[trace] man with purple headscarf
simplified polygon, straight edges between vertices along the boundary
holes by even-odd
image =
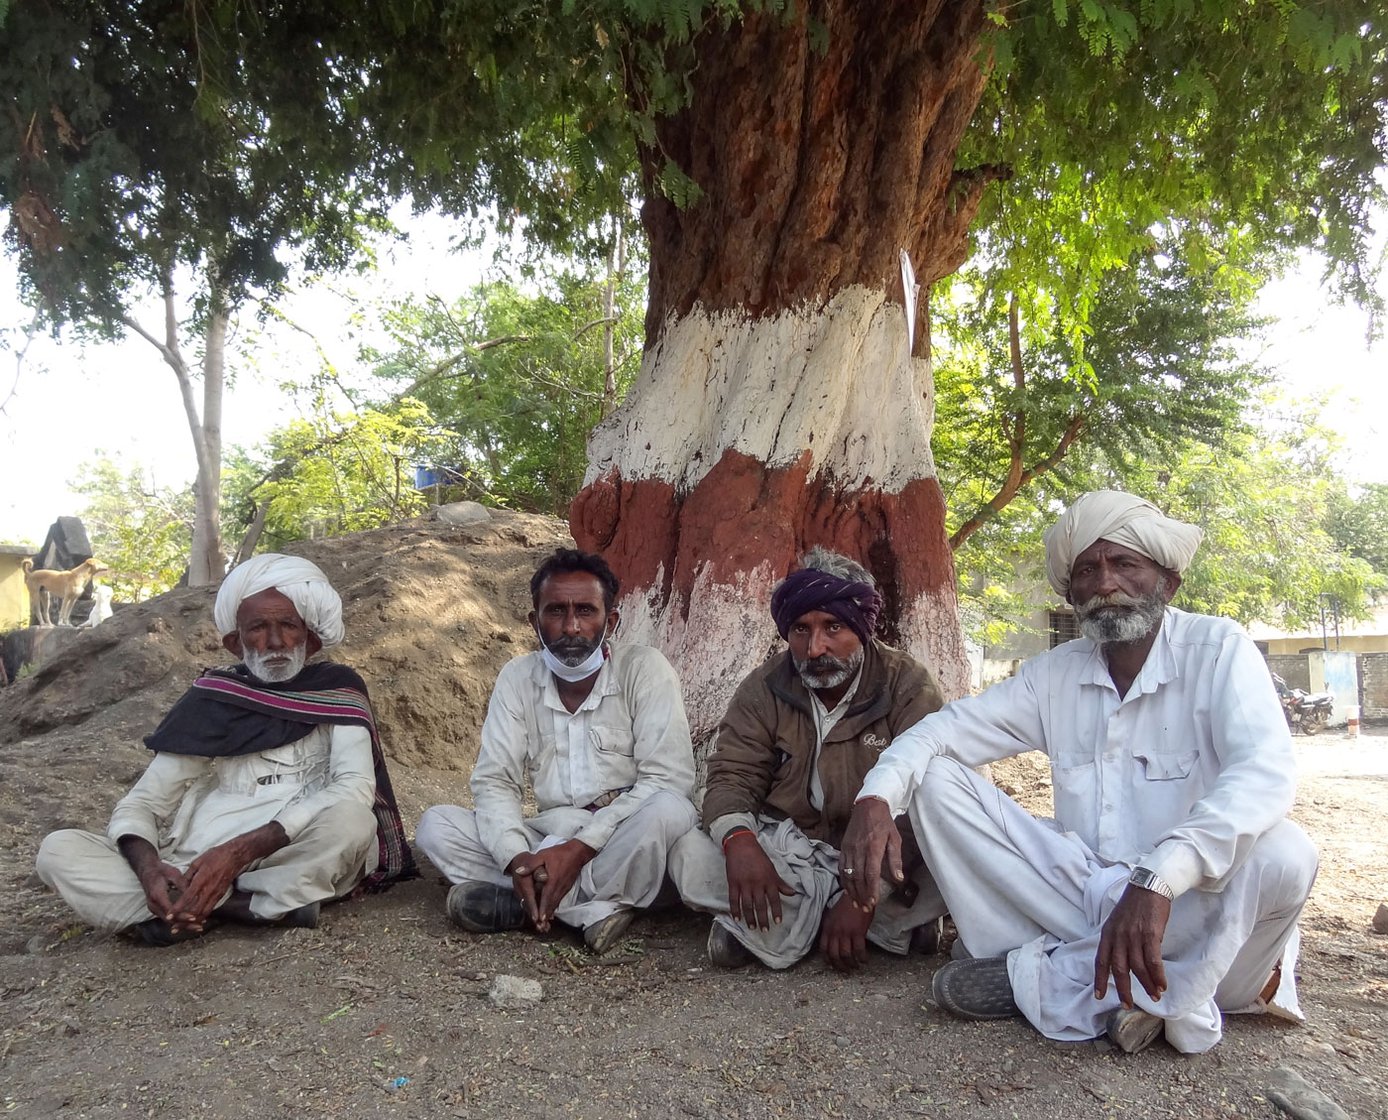
[[[853,906],[839,886],[839,845],[862,780],[897,733],[942,705],[941,693],[930,673],[910,656],[885,645],[873,636],[882,602],[872,577],[859,563],[824,548],[814,548],[773,592],[770,611],[787,646],[744,680],[730,703],[709,762],[702,831],[686,833],[670,854],[670,873],[687,905],[715,914],[708,939],[709,960],[722,967],[736,967],[757,958],[770,968],[789,968],[818,945],[831,965],[846,972],[865,961],[867,941],[894,952],[907,953],[917,928],[933,930],[945,906],[918,858],[904,884],[887,890],[872,914]],[[900,820],[906,849],[915,850],[905,817]]]

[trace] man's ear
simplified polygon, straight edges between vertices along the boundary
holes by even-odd
[[[609,637],[614,636],[620,624],[620,613],[615,607],[609,611],[607,618],[607,628]]]
[[[1168,569],[1164,569],[1164,602],[1168,604],[1171,602],[1182,583],[1182,578],[1180,574]]]
[[[239,659],[243,657],[243,648],[238,630],[233,632],[223,635],[222,640],[223,647]]]
[[[322,642],[316,633],[309,631],[306,640],[306,657],[312,657],[323,648]]]
[[[527,613],[527,620],[533,629],[538,630],[538,619],[537,612],[533,609]]]

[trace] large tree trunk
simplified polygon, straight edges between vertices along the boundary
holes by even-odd
[[[711,733],[738,681],[765,656],[776,637],[767,610],[770,589],[803,548],[820,542],[859,558],[875,572],[888,601],[881,634],[929,663],[952,695],[965,690],[967,674],[941,495],[929,450],[934,395],[927,361],[909,349],[898,252],[908,250],[923,287],[959,267],[967,228],[994,168],[955,171],[955,155],[986,78],[979,56],[983,6],[979,1],[839,0],[814,4],[796,23],[764,16],[700,37],[691,107],[658,127],[658,149],[645,153],[648,184],[660,174],[668,155],[704,192],[698,203],[682,211],[651,189],[643,216],[652,247],[646,359],[631,397],[593,435],[587,481],[570,514],[579,545],[603,551],[622,579],[623,635],[663,647],[681,671],[695,735]],[[811,45],[816,24],[828,32],[826,51]]]

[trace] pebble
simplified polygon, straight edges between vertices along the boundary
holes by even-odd
[[[1348,1115],[1332,1100],[1306,1081],[1294,1071],[1286,1067],[1279,1067],[1272,1072],[1270,1083],[1264,1094],[1275,1106],[1296,1120],[1349,1120]]]
[[[1372,921],[1372,927],[1375,932],[1382,933],[1388,933],[1388,903],[1383,903],[1379,905]]]
[[[532,1007],[541,1001],[543,994],[541,984],[537,981],[515,976],[500,974],[494,977],[488,996],[489,1000],[495,1007],[503,1009],[523,1009]]]

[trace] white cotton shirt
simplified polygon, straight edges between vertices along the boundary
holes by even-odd
[[[1023,663],[1017,675],[975,696],[951,703],[898,736],[868,775],[858,798],[881,797],[894,816],[905,810],[931,758],[939,753],[972,767],[1037,748],[1050,757],[1057,824],[1106,861],[1153,869],[1179,894],[1191,888],[1218,890],[1243,860],[1255,839],[1283,818],[1292,806],[1295,784],[1291,739],[1265,662],[1243,630],[1231,621],[1167,608],[1159,635],[1126,697],[1118,696],[1099,646],[1088,639],[1075,640]]]
[[[345,799],[371,807],[376,792],[370,733],[361,726],[321,724],[297,741],[267,751],[232,757],[213,758],[157,752],[143,775],[115,807],[106,833],[113,842],[125,835],[141,836],[155,846],[174,864],[185,863],[212,847],[276,820],[292,842],[320,810]]]
[[[524,826],[523,799],[525,781],[528,776],[540,812],[559,807],[585,808],[605,794],[621,793],[592,813],[592,821],[573,837],[600,851],[616,829],[653,793],[665,789],[692,798],[694,783],[692,746],[677,676],[659,651],[642,645],[613,642],[588,696],[573,714],[565,710],[553,676],[537,651],[512,660],[499,673],[482,730],[478,759],[470,781],[480,837],[500,867],[505,868],[516,855],[529,850],[530,838]]]

